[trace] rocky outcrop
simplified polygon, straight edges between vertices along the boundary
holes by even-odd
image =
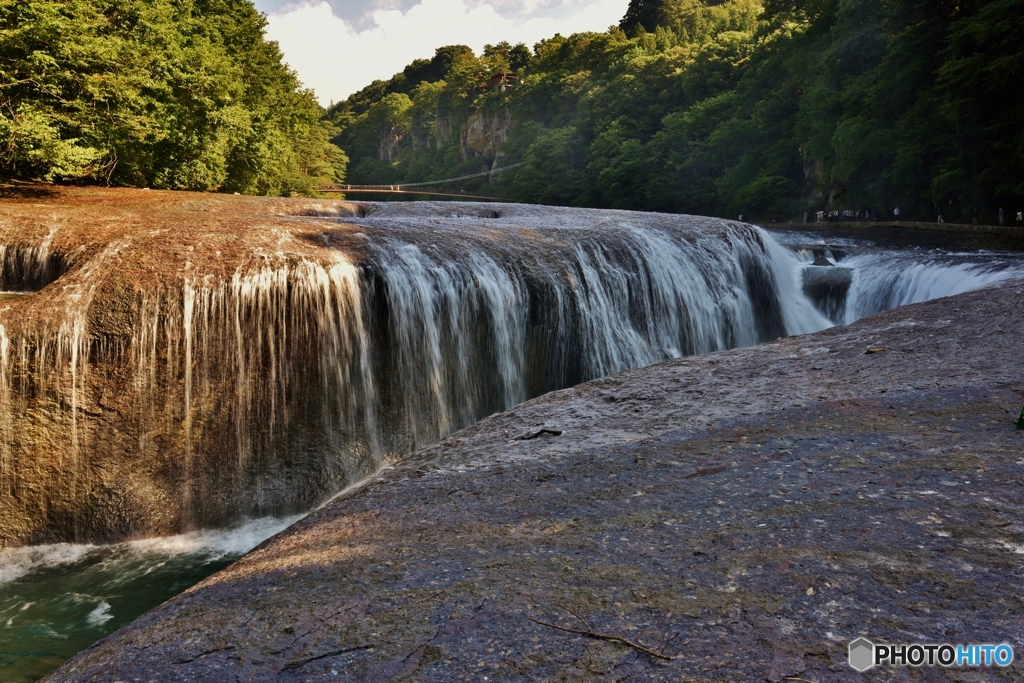
[[[493,160],[500,154],[502,147],[507,141],[512,122],[510,112],[506,109],[495,112],[474,111],[460,129],[460,154],[462,159],[466,160],[479,156]]]
[[[822,258],[803,270],[802,276],[803,291],[815,304],[822,313],[837,324],[844,322],[846,311],[846,303],[848,294],[853,281],[853,269],[837,266]]]
[[[896,643],[1020,643],[1024,637],[1017,590],[1023,569],[1024,431],[1014,427],[1024,396],[1024,319],[1015,314],[1024,293],[1019,283],[890,311],[851,325],[754,347],[671,361],[556,392],[482,421],[370,479],[220,572],[73,659],[48,681],[164,680],[529,680],[852,681],[846,645],[859,636]]]
[[[304,237],[313,224],[292,214],[315,213],[321,205],[310,202],[157,192],[6,187],[0,224],[4,289],[23,293],[0,300],[0,546],[60,540],[100,540],[166,533],[268,505],[272,508],[304,507],[317,502],[302,487],[318,488],[323,477],[345,479],[345,472],[298,466],[333,445],[332,438],[300,424],[321,425],[338,402],[308,389],[327,389],[323,381],[307,382],[316,369],[308,361],[324,330],[311,321],[299,326],[281,318],[280,297],[292,296],[285,273],[329,279],[330,306],[352,305],[345,290],[354,268]],[[357,206],[335,201],[328,210],[339,215],[357,215]],[[287,349],[274,348],[285,328],[293,333]],[[265,337],[249,336],[261,316]],[[284,413],[285,409],[303,414],[301,422]]]

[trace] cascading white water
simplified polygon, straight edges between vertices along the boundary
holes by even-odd
[[[14,514],[28,500],[20,472],[44,460],[39,449],[59,449],[58,466],[34,483],[47,513],[18,538],[83,541],[222,525],[249,518],[302,512],[368,472],[461,428],[544,392],[660,360],[763,342],[789,334],[814,332],[832,324],[802,292],[811,254],[794,254],[757,228],[713,219],[552,208],[470,207],[453,216],[443,204],[374,205],[361,216],[295,218],[298,227],[278,235],[279,251],[255,251],[227,277],[188,260],[177,277],[121,300],[132,311],[130,324],[108,323],[123,337],[96,330],[98,288],[106,271],[118,268],[127,242],[116,240],[76,267],[75,277],[60,289],[63,314],[40,329],[0,327],[0,506]],[[858,274],[843,295],[841,323],[885,307],[960,291],[1015,276],[1017,265],[967,266],[953,262],[925,261],[916,269],[886,251],[844,260]],[[45,444],[22,435],[47,433]]]
[[[789,267],[783,270],[793,274],[794,281],[806,284],[809,272],[814,269],[816,278],[826,282],[830,280],[842,285],[819,297],[818,306],[835,324],[849,324],[861,318],[894,308],[985,288],[1003,282],[1024,277],[1024,261],[1020,254],[1004,252],[965,252],[916,247],[897,249],[879,247],[868,241],[848,238],[825,238],[797,233],[782,235],[783,240],[797,248],[788,258]],[[817,255],[833,265],[829,266],[811,266]],[[775,261],[782,264],[787,258],[777,255]]]
[[[793,286],[786,289],[788,298],[778,296],[767,236],[748,228],[734,227],[712,234],[694,234],[688,241],[666,231],[625,223],[606,234],[593,234],[573,224],[549,226],[541,249],[534,249],[510,229],[500,242],[493,238],[501,223],[485,230],[465,228],[444,236],[377,218],[359,221],[371,239],[367,269],[375,273],[368,308],[379,311],[387,331],[379,340],[381,410],[393,425],[404,421],[410,447],[423,446],[492,412],[509,408],[532,395],[664,359],[757,343],[787,334],[790,319],[800,333],[830,325]]]
[[[808,299],[804,292],[803,274],[808,261],[813,261],[813,255],[808,259],[809,254],[797,254],[785,248],[770,236],[766,236],[765,243],[780,292],[780,299],[789,303],[784,307],[787,330],[790,334],[808,334],[830,326],[833,322]]]
[[[972,255],[931,254],[914,256],[891,254],[875,255],[855,254],[842,261],[842,265],[855,271],[843,322],[847,323],[892,308],[981,289],[1006,281],[1024,277],[1024,264],[991,257]]]
[[[180,438],[181,459],[180,488],[184,528],[221,519],[309,507],[328,490],[376,466],[381,460],[376,413],[375,383],[369,361],[370,343],[364,324],[358,269],[339,255],[332,253],[324,264],[305,259],[237,271],[226,283],[207,277],[187,277],[181,290],[143,299],[138,333],[133,339],[134,377],[140,436],[150,440],[162,414],[180,419],[181,435],[161,433],[163,448],[167,439]],[[320,479],[307,491],[295,482],[274,480],[278,476],[289,477],[274,466],[295,458],[314,460],[290,475]],[[245,498],[217,492],[225,485]],[[155,445],[142,442],[141,450]]]
[[[0,550],[0,680],[17,683],[35,681],[67,658],[241,556],[264,539],[286,528],[296,517],[277,519],[256,519],[236,527],[106,545],[59,544]]]
[[[54,227],[50,229],[39,245],[13,244],[0,244],[0,291],[36,291],[53,281],[68,269],[69,264],[66,259],[52,250],[53,240],[58,228]]]

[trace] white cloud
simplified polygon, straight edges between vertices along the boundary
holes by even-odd
[[[479,53],[485,44],[506,40],[512,43],[523,42],[529,45],[558,33],[565,35],[583,31],[603,31],[620,19],[628,3],[624,0],[571,0],[563,5],[558,17],[530,15],[503,16],[493,5],[463,0],[423,0],[406,12],[398,10],[377,10],[372,13],[372,26],[359,32],[349,23],[335,15],[326,1],[321,0],[269,15],[268,38],[278,42],[287,61],[307,86],[314,89],[322,103],[341,100],[377,79],[388,79],[416,58],[430,58],[438,47],[451,44],[467,44]],[[527,0],[531,9],[550,5],[544,0]],[[506,8],[506,1],[494,0]]]

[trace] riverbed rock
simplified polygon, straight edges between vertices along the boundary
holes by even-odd
[[[545,680],[558,681],[863,681],[1020,679],[1019,664],[1004,671],[877,668],[860,675],[847,665],[847,644],[861,635],[875,642],[1024,644],[1020,583],[1024,575],[1024,432],[1014,426],[1024,398],[1024,318],[1019,313],[1024,283],[1016,283],[889,311],[848,326],[757,346],[662,363],[551,393],[484,420],[376,474],[223,570],[69,661],[47,681],[378,681]],[[604,640],[569,631],[586,631],[622,639]]]
[[[803,291],[808,298],[814,302],[819,311],[835,323],[844,323],[848,294],[853,281],[853,272],[852,268],[837,266],[827,261],[822,266],[817,260],[810,266],[805,268],[801,274]]]

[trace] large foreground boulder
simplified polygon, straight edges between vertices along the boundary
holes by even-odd
[[[847,645],[856,638],[903,643],[1024,643],[1020,582],[1024,566],[1024,431],[1014,427],[1024,399],[1024,283],[1013,284],[886,312],[845,327],[748,348],[666,362],[549,394],[462,431],[367,480],[220,572],[69,661],[49,681],[313,681],[599,680],[740,681],[981,680],[958,670],[882,668],[860,675],[847,665]],[[1019,680],[1017,665],[992,675]]]

